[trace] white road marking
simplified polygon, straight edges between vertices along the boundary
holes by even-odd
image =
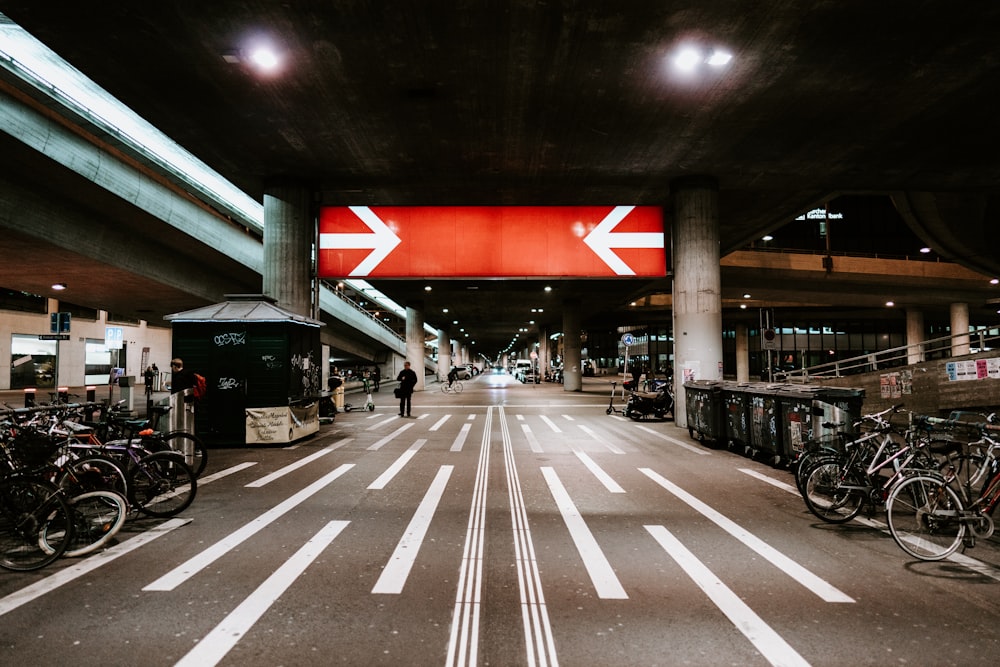
[[[624,450],[605,440],[595,432],[587,426],[583,424],[578,424],[579,428],[610,450],[612,453],[619,454],[625,454]]]
[[[615,493],[625,493],[625,490],[618,484],[596,463],[585,453],[574,449],[574,452],[579,459],[610,492]]]
[[[402,469],[427,441],[426,439],[418,439],[401,455],[375,480],[366,488],[370,490],[376,490],[383,489]]]
[[[529,444],[531,451],[537,453],[541,453],[543,451],[539,442],[533,433],[529,425],[522,423],[521,428]]]
[[[733,624],[757,649],[769,663],[785,667],[800,666],[808,667],[809,663],[737,596],[685,547],[664,526],[646,525],[647,531],[678,564],[693,581],[726,616]]]
[[[0,598],[0,616],[5,614],[98,568],[111,562],[117,558],[130,552],[175,529],[191,522],[190,518],[173,518],[153,528],[103,551],[96,552],[74,565]]]
[[[386,444],[394,439],[414,425],[412,422],[402,426],[395,431],[369,446],[366,450],[371,451],[376,451]]]
[[[354,438],[347,438],[327,448],[325,448],[259,479],[245,485],[247,488],[259,488],[296,470],[309,464],[327,454],[349,443]],[[199,485],[201,484],[201,480],[199,480]]]
[[[340,533],[348,525],[349,521],[331,521],[309,540],[209,633],[190,651],[176,663],[175,667],[204,667],[217,665],[235,645],[273,604]]]
[[[466,423],[462,426],[459,433],[449,450],[453,452],[461,451],[471,429],[471,424]]]
[[[171,591],[181,584],[224,555],[321,490],[354,467],[354,464],[344,464],[339,467],[237,530],[156,580],[142,589],[146,591]]]
[[[224,470],[198,478],[198,486],[200,487],[238,472],[258,464],[255,462],[244,462]]]
[[[372,590],[372,594],[397,594],[401,593],[417,556],[425,536],[454,467],[447,465],[440,468],[384,569]]]
[[[656,437],[700,455],[709,455],[712,453],[702,447],[695,446],[672,437],[658,432],[645,426],[638,426],[637,428],[653,435]]]
[[[551,419],[543,415],[539,418],[544,422],[555,432],[563,432]]]
[[[738,470],[743,473],[790,493],[796,495],[800,495],[798,489],[794,486],[754,470],[745,468],[739,468]]]
[[[435,424],[428,429],[430,431],[438,431],[441,427],[452,415],[448,414],[439,419]]]
[[[853,599],[793,560],[778,551],[715,510],[649,468],[639,468],[640,472],[671,493],[734,537],[826,602],[853,603]]]
[[[628,599],[627,595],[616,576],[609,562],[552,467],[542,467],[541,471],[547,483],[555,501],[599,597],[603,599]]]

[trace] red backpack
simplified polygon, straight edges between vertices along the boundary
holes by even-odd
[[[196,401],[197,400],[201,400],[205,395],[207,391],[207,382],[205,377],[199,374],[193,374],[194,382],[192,389],[192,393]]]

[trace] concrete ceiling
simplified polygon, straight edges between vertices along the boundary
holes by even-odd
[[[711,175],[718,181],[723,253],[730,252],[842,192],[892,192],[908,201],[907,218],[940,254],[982,271],[1000,274],[995,215],[1000,176],[1000,130],[992,106],[1000,76],[1000,3],[851,3],[815,0],[607,2],[603,0],[413,2],[213,0],[209,2],[84,3],[0,0],[0,10],[164,132],[259,200],[267,183],[293,179],[315,188],[324,204],[647,204],[669,206],[671,181],[682,176]],[[541,286],[533,281],[480,282],[476,299],[465,284],[436,284],[435,298],[477,304],[456,319],[480,324],[490,345],[510,337],[498,327],[521,316],[504,310],[511,301],[519,308]],[[599,312],[619,307],[636,295],[670,288],[664,281],[578,281],[559,286]],[[732,52],[728,66],[683,76],[670,67],[671,55],[684,43]],[[278,73],[262,77],[245,59],[255,41],[269,41],[284,58]],[[404,301],[426,300],[419,286],[396,281],[380,287]],[[184,305],[174,298],[162,312],[198,305],[199,296]],[[949,210],[932,212],[941,192],[949,198]],[[21,173],[5,150],[4,172]],[[17,269],[10,269],[0,283],[9,288]]]

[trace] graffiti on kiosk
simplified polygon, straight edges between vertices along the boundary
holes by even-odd
[[[303,395],[314,395],[318,393],[320,377],[319,376],[319,365],[314,362],[312,351],[304,355],[295,354],[291,359],[291,363],[293,370],[293,377],[298,374],[301,383]]]
[[[221,347],[231,345],[246,345],[246,332],[241,332],[239,333],[228,333],[216,335],[214,338],[215,345]]]
[[[283,366],[282,362],[278,358],[273,355],[265,355],[260,358],[264,364],[264,365],[267,370],[276,370],[282,368]]]
[[[227,378],[219,377],[217,388],[220,390],[230,390],[239,388],[240,384],[239,380],[237,378],[225,377]]]

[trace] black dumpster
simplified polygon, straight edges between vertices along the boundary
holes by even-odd
[[[750,396],[749,391],[752,385],[748,383],[741,383],[725,382],[721,391],[722,408],[724,413],[725,430],[729,448],[734,451],[749,455],[751,451],[750,408]]]
[[[687,418],[689,435],[702,441],[710,441],[724,447],[727,442],[724,421],[724,414],[721,399],[722,381],[694,380],[684,383]]]
[[[747,453],[753,457],[776,465],[780,462],[782,447],[782,430],[780,426],[780,406],[777,391],[781,385],[765,383],[754,383],[747,388],[750,417],[750,440]]]
[[[780,458],[787,463],[796,460],[810,442],[829,441],[835,438],[836,432],[850,430],[852,423],[860,419],[864,393],[863,389],[829,387],[814,385],[785,385],[776,392],[779,398],[782,428],[782,447]]]

